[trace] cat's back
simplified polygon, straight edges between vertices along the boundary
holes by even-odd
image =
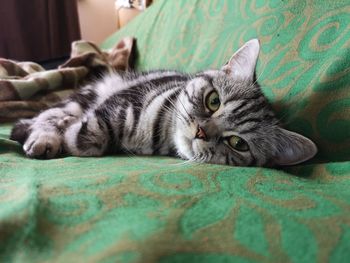
[[[130,72],[118,73],[117,75],[113,74],[105,77],[105,81],[110,82],[108,81],[117,82],[121,85],[118,90],[122,90],[126,88],[129,89],[134,89],[138,87],[146,87],[149,89],[156,89],[164,85],[170,84],[177,81],[186,81],[191,78],[189,74],[188,74],[173,70],[152,70],[154,71],[136,72]],[[120,81],[123,83],[118,82]]]
[[[180,72],[172,70],[155,70],[157,71],[139,72],[115,72],[107,74],[98,81],[89,87],[89,89],[93,89],[96,94],[97,100],[96,106],[100,105],[113,96],[123,96],[127,95],[138,96],[144,96],[151,92],[159,92],[171,88],[178,83],[182,83],[190,79],[190,75]]]

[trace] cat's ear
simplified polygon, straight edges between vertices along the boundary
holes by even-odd
[[[254,79],[255,70],[258,57],[260,49],[260,44],[258,39],[252,39],[244,44],[237,52],[235,52],[228,62],[221,69],[232,77],[236,78],[252,80]]]
[[[297,133],[289,131],[285,129],[279,128],[280,133],[279,134],[279,146],[275,155],[272,161],[277,165],[292,165],[300,163],[305,161],[314,157],[317,152],[317,148],[315,144],[309,139]]]

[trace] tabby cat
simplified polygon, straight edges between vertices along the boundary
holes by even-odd
[[[290,165],[300,163],[313,157],[317,151],[315,144],[310,140],[296,133],[283,129],[256,81],[255,69],[260,47],[258,39],[254,39],[249,41],[234,54],[227,64],[219,70],[206,70],[193,75],[164,70],[144,73],[115,73],[104,76],[101,80],[83,87],[66,101],[41,113],[34,118],[21,120],[15,124],[10,137],[22,144],[26,155],[33,158],[53,158],[62,153],[78,156],[100,156],[105,154],[126,153],[145,155],[168,155],[201,162],[239,166],[257,166]]]

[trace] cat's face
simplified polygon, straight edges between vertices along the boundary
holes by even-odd
[[[262,93],[254,78],[255,66],[259,51],[259,43],[256,39],[248,42],[238,51],[234,55],[228,63],[220,70],[205,71],[197,75],[187,84],[185,92],[180,96],[177,111],[176,133],[174,139],[180,155],[185,158],[210,163],[244,166],[285,165],[295,164],[306,160],[314,156],[317,150],[315,145],[308,139],[300,135],[281,128],[268,102]]]

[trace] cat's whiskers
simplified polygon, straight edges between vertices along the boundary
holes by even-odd
[[[179,96],[178,101],[182,106],[184,110],[187,114],[191,121],[193,121],[193,117],[189,114],[182,102],[180,98]]]
[[[159,95],[165,99],[168,99],[169,103],[173,106],[173,110],[174,110],[180,114],[182,115],[182,112],[178,111],[177,106],[175,102],[175,101],[172,100],[168,98],[165,98],[163,93]],[[193,120],[193,117],[190,115],[181,101],[179,94],[175,99],[175,100],[179,102],[190,119],[191,120]],[[175,80],[175,85],[176,87],[180,87],[181,86],[176,84],[178,83]],[[156,85],[152,84],[150,84],[154,86]],[[186,117],[184,116],[183,116],[184,118]]]
[[[175,108],[171,108],[165,105],[162,106],[167,110],[167,111],[171,113],[175,113],[175,115],[177,118],[185,123],[184,120],[185,116],[183,116],[181,112],[180,112],[174,107]],[[169,100],[170,103],[174,106],[173,102],[172,102]]]
[[[195,163],[193,160],[189,159],[190,160],[186,160],[180,163],[172,164],[168,164],[171,166],[184,166],[192,164],[196,164]]]

